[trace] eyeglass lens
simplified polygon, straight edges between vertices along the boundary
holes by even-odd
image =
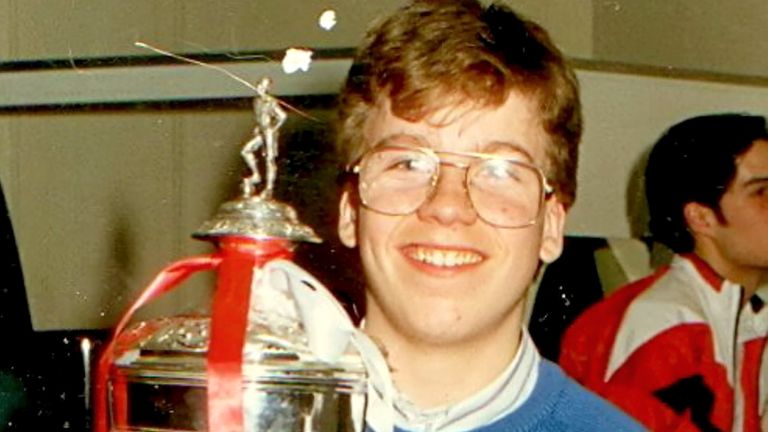
[[[441,162],[436,154],[415,149],[384,146],[371,151],[361,162],[359,170],[361,199],[366,206],[381,213],[396,215],[414,212],[430,197],[436,184]],[[525,226],[532,223],[538,215],[542,200],[543,180],[539,171],[526,163],[504,158],[474,158],[467,168],[466,186],[473,205],[479,216],[491,224],[507,227]]]

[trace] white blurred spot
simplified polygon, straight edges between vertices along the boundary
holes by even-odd
[[[285,73],[290,74],[300,70],[305,72],[309,70],[311,59],[313,53],[311,50],[298,48],[288,48],[282,61],[282,67]]]
[[[319,23],[320,27],[328,31],[332,29],[337,23],[336,18],[336,13],[333,9],[328,9],[321,14],[319,18]]]
[[[85,336],[81,341],[81,349],[84,355],[85,355],[90,352],[91,347],[91,343],[89,339]]]

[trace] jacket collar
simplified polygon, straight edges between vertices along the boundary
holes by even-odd
[[[686,253],[684,254],[680,254],[681,257],[689,261],[700,275],[716,292],[720,292],[723,286],[723,284],[726,280],[718,273],[701,257],[694,253]]]

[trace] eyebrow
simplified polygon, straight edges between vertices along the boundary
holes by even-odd
[[[492,140],[479,146],[476,153],[493,154],[515,153],[515,156],[520,155],[529,163],[534,163],[534,159],[528,150],[519,144],[509,141]],[[373,147],[389,144],[401,145],[418,146],[429,148],[434,150],[434,146],[427,139],[422,136],[405,133],[396,133],[385,137],[375,143]]]
[[[516,154],[522,155],[528,162],[533,163],[534,159],[528,150],[516,143],[508,141],[492,141],[485,144],[479,151],[483,153],[492,153],[496,154],[501,153],[504,151],[510,151]]]
[[[374,147],[387,144],[408,145],[430,147],[429,142],[421,136],[403,133],[398,133],[396,134],[388,135],[376,142],[373,146]]]
[[[768,183],[768,175],[762,175],[764,176],[759,176],[753,177],[749,179],[742,184],[742,186],[747,187],[757,184],[759,184]]]

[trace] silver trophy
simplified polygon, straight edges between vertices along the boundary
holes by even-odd
[[[250,173],[243,178],[241,196],[222,205],[215,217],[203,224],[194,237],[214,242],[218,250],[214,254],[182,260],[167,267],[155,279],[119,323],[101,361],[107,413],[96,412],[96,431],[215,431],[220,432],[293,431],[362,431],[366,396],[366,349],[375,357],[380,355],[353,325],[342,308],[321,283],[291,261],[294,241],[320,242],[312,229],[299,222],[292,207],[273,199],[279,130],[286,117],[278,100],[268,93],[270,82],[266,77],[258,83],[254,107],[256,125],[252,138],[240,150]],[[129,327],[130,315],[143,304],[172,289],[189,274],[202,270],[216,270],[218,275],[211,316],[176,316],[142,322]],[[260,159],[266,171],[263,178],[258,167]]]

